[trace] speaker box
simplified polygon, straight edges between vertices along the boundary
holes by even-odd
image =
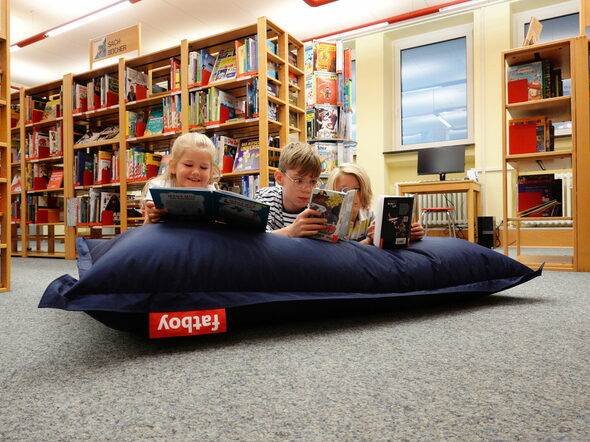
[[[488,248],[494,248],[494,234],[495,226],[494,217],[490,216],[478,216],[477,233],[477,240],[478,244]]]

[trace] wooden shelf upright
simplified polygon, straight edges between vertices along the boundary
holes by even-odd
[[[23,233],[27,229],[26,214],[26,203],[27,199],[26,190],[24,185],[25,169],[25,160],[23,152],[25,133],[25,128],[22,122],[22,111],[25,100],[25,88],[19,90],[11,94],[11,106],[14,112],[14,121],[11,117],[11,174],[15,183],[14,191],[11,184],[11,204],[12,208],[11,217],[11,256],[25,257],[26,253],[25,241]],[[20,179],[20,186],[16,184]]]
[[[11,177],[10,152],[11,152],[10,141],[11,134],[10,127],[10,63],[9,38],[10,34],[9,23],[10,12],[8,0],[0,0],[0,292],[10,291],[11,246],[10,233],[11,195],[10,191]]]

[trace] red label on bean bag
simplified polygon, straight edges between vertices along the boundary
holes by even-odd
[[[150,338],[158,338],[188,336],[218,333],[226,332],[226,316],[225,309],[173,312],[150,313],[149,318],[149,334]]]

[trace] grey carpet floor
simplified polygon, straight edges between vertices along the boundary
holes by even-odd
[[[38,301],[47,283],[66,272],[78,277],[74,262],[44,259],[13,259],[13,292],[0,295],[0,440],[37,441],[60,440],[366,440],[549,440],[590,441],[590,273],[547,272],[540,278],[494,296],[442,305],[414,306],[349,316],[249,326],[225,334],[174,340],[149,340],[110,329],[83,313],[37,308]]]

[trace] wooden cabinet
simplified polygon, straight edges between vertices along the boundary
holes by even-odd
[[[131,59],[120,59],[117,64],[83,73],[65,75],[62,80],[51,84],[28,89],[24,92],[25,109],[29,95],[47,97],[60,90],[62,102],[60,122],[63,144],[63,158],[43,161],[54,167],[63,166],[63,188],[55,191],[62,209],[59,225],[49,226],[35,222],[34,226],[21,224],[24,256],[62,256],[68,259],[76,258],[75,242],[76,236],[109,237],[143,224],[139,204],[142,190],[154,170],[139,162],[166,154],[177,136],[191,132],[201,132],[211,138],[222,136],[237,139],[259,137],[260,153],[259,168],[253,171],[223,173],[220,180],[230,188],[235,187],[248,177],[253,177],[260,187],[269,185],[276,167],[281,148],[291,141],[306,140],[303,65],[303,44],[267,19],[263,16],[253,24],[193,41],[183,40],[179,45]],[[199,85],[194,82],[194,54],[203,51],[213,56],[224,50],[237,47],[247,41],[250,45],[254,62],[252,69],[235,78]],[[238,115],[226,121],[195,120],[195,100],[220,92],[238,103],[247,102],[249,93],[256,105],[255,113],[247,115]],[[120,215],[112,219],[103,215],[100,201],[113,195],[118,199]],[[26,142],[27,136],[53,126],[57,121],[42,121],[26,124],[20,132]],[[157,115],[162,107],[164,129],[158,133],[148,133],[144,126],[151,114]],[[147,81],[145,91],[130,90],[128,80],[135,73]],[[92,94],[96,84],[101,85],[102,94]],[[37,242],[46,248],[34,253]],[[53,228],[39,233],[30,229]],[[109,96],[104,96],[104,85],[108,85]],[[137,117],[144,124],[138,131]],[[31,218],[30,210],[25,209],[24,216]],[[58,241],[58,245],[48,250],[47,246]],[[109,137],[94,135],[107,132]],[[25,159],[24,168],[32,162]]]
[[[588,128],[588,45],[586,37],[579,37],[515,49],[503,53],[502,62],[504,66],[503,201],[504,226],[502,244],[507,255],[510,247],[515,247],[518,260],[534,268],[545,262],[545,270],[560,270],[588,271],[590,264],[587,241],[582,238],[588,234],[588,200],[590,196],[587,177],[589,143]],[[545,228],[544,235],[551,235],[551,227],[556,225],[568,228],[572,230],[571,252],[559,255],[552,253],[549,247],[545,253],[543,244],[522,246],[523,229]],[[541,69],[535,80],[529,79],[529,99],[524,102],[514,96],[518,96],[517,83],[509,81],[509,71],[516,66],[532,67],[534,64]],[[550,134],[538,123],[545,118],[554,123],[571,121],[572,133],[556,138],[552,146]],[[560,202],[554,211],[546,210],[528,216],[522,211],[528,206],[536,204],[533,198],[538,198],[539,202],[555,198]],[[554,193],[545,191],[543,186],[551,186],[555,189]],[[514,229],[514,239],[509,239],[509,227]],[[560,182],[550,181],[549,176],[559,177]],[[530,88],[537,88],[531,94]]]

